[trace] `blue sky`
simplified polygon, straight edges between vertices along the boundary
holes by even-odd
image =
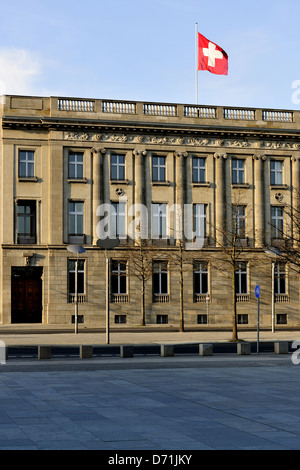
[[[0,93],[15,94],[134,100],[160,102],[195,103],[195,23],[198,23],[198,31],[223,48],[229,56],[229,76],[218,76],[205,71],[198,72],[199,103],[206,105],[240,106],[291,109],[300,109],[300,72],[299,68],[300,44],[299,24],[300,10],[300,0],[252,0],[248,2],[233,0],[88,0],[83,2],[67,0],[15,0],[10,2],[0,0],[2,18],[0,46]]]

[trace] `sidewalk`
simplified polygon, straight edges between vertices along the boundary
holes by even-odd
[[[75,335],[75,328],[72,332],[72,327],[66,327],[47,325],[9,325],[5,326],[0,326],[0,340],[5,342],[6,346],[35,345],[106,345],[106,334],[104,330],[97,330],[92,333],[90,329],[86,332],[82,325],[79,325],[79,333]],[[170,331],[162,330],[148,331],[147,329],[138,328],[133,331],[123,331],[111,329],[109,343],[113,345],[128,344],[166,344],[170,343],[179,344],[183,343],[220,342],[230,342],[232,335],[231,331],[206,331],[178,332],[170,329]],[[300,330],[292,331],[260,331],[259,336],[260,342],[267,341],[289,341],[300,340]],[[239,331],[239,340],[257,342],[257,331]]]

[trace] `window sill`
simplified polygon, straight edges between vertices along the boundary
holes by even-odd
[[[250,185],[248,184],[250,183],[232,183],[231,186],[234,190],[235,188],[239,189],[248,189]]]
[[[84,245],[85,243],[85,235],[70,235],[69,234],[68,239],[69,244],[80,245]]]
[[[152,186],[169,186],[171,185],[170,181],[152,181]]]
[[[110,180],[110,184],[122,184],[129,185],[129,180],[127,179],[123,180],[119,179],[121,180]]]
[[[111,303],[129,303],[129,298],[128,294],[111,294]]]
[[[38,180],[38,178],[36,177],[19,177],[18,180],[20,182],[36,183]]]
[[[275,294],[275,303],[285,303],[289,302],[289,298],[288,294]]]
[[[87,182],[87,178],[68,178],[67,181],[69,183],[81,183],[86,184]]]
[[[192,185],[192,187],[210,187],[211,185],[211,183],[209,182],[205,182],[199,183],[193,182]]]
[[[250,298],[249,294],[236,294],[236,302],[239,303],[245,303],[249,302]]]
[[[287,185],[285,184],[271,184],[270,187],[271,190],[286,189],[287,189]]]
[[[169,294],[153,294],[153,303],[169,303],[170,301]]]

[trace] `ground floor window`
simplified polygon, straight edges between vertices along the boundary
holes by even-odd
[[[115,319],[115,324],[125,324],[127,323],[127,319],[126,315],[115,315],[114,321]]]
[[[248,315],[246,314],[238,314],[238,324],[248,324]]]
[[[168,324],[168,315],[157,315],[156,319],[156,323],[159,324]]]
[[[287,314],[277,314],[276,316],[277,324],[287,324]]]
[[[78,260],[77,283],[78,300],[80,303],[86,301],[85,292],[85,260]],[[68,302],[75,302],[76,287],[75,282],[76,260],[69,259],[68,262]]]
[[[197,324],[207,324],[208,322],[208,318],[206,314],[200,314],[198,315],[197,316]]]

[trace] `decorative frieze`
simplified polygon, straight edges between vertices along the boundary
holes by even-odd
[[[142,143],[150,145],[174,145],[179,146],[181,145],[195,147],[223,147],[230,148],[253,149],[258,148],[262,150],[300,150],[300,143],[294,142],[285,142],[262,140],[248,139],[250,140],[240,139],[233,139],[207,138],[188,137],[176,136],[165,136],[143,135],[127,134],[105,133],[101,134],[92,132],[64,132],[64,140],[87,142],[120,143],[138,144]]]

